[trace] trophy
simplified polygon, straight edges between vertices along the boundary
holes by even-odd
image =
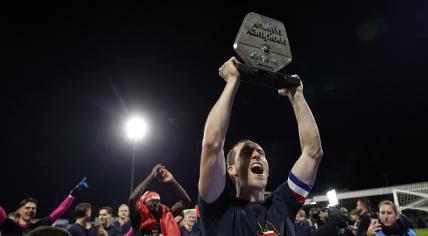
[[[245,64],[238,63],[236,66],[241,75],[241,80],[253,84],[265,87],[278,89],[295,87],[300,85],[300,80],[285,74],[277,73],[292,61],[292,57],[286,31],[283,23],[268,17],[252,12],[246,15],[233,45],[235,51]]]

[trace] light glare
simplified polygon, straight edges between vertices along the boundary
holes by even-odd
[[[127,121],[126,126],[126,133],[129,139],[133,141],[136,141],[142,139],[146,135],[148,130],[148,126],[146,121],[139,117],[133,117]]]
[[[338,201],[335,190],[334,189],[327,192],[327,197],[329,201],[329,206],[334,206],[338,204]]]

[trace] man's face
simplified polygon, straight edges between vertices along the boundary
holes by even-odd
[[[358,215],[356,214],[352,214],[351,216],[351,220],[354,221],[358,220]]]
[[[86,215],[86,219],[89,220],[90,220],[91,216],[92,213],[91,208],[89,208]]]
[[[118,216],[122,219],[127,219],[129,215],[129,210],[128,206],[122,205],[124,206],[120,206],[118,212]]]
[[[361,201],[357,201],[356,208],[360,214],[364,213],[366,210],[365,206],[364,205]]]
[[[398,216],[396,212],[394,210],[390,205],[381,205],[379,209],[379,218],[384,225],[389,227],[396,223]]]
[[[295,222],[298,224],[302,223],[304,219],[304,216],[298,212],[296,215]]]
[[[108,227],[108,226],[110,223],[111,214],[109,214],[107,210],[103,209],[101,211],[100,209],[99,216],[100,224],[104,226],[104,227]]]
[[[255,189],[260,190],[264,190],[265,186],[266,186],[269,173],[269,168],[265,153],[261,147],[257,144],[253,142],[243,142],[235,147],[236,149],[235,164],[233,165],[236,170],[236,173],[242,186],[245,188]]]
[[[31,220],[35,217],[37,208],[36,204],[33,202],[27,202],[26,204],[21,207],[19,213],[20,211],[21,217],[24,221],[28,221]]]
[[[184,219],[185,223],[189,226],[194,226],[192,225],[196,222],[195,221],[196,216],[194,212],[190,211],[191,212],[186,213],[184,217]]]
[[[326,220],[326,212],[322,211],[320,211],[319,217],[322,222],[325,222]]]
[[[152,199],[148,201],[145,204],[148,209],[153,212],[154,211],[156,211],[156,213],[159,209],[160,201],[156,199]]]

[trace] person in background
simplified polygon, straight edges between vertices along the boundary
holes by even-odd
[[[187,193],[168,170],[163,165],[159,164],[152,168],[151,172],[134,190],[131,194],[129,200],[128,205],[130,208],[130,219],[133,233],[140,233],[143,235],[159,235],[170,236],[179,235],[179,228],[174,218],[176,216],[180,214],[184,209],[190,205],[191,200]],[[170,208],[167,206],[161,203],[161,199],[158,193],[151,191],[146,191],[146,189],[156,176],[160,176],[160,181],[163,183],[170,183],[175,189],[180,198],[181,199]]]
[[[365,236],[368,228],[370,224],[372,218],[376,218],[374,214],[372,213],[371,208],[370,202],[367,198],[357,199],[356,209],[359,211],[359,222],[357,230],[357,236]]]
[[[367,230],[367,236],[416,236],[416,232],[400,219],[400,214],[397,207],[393,202],[389,201],[382,201],[379,205],[379,219],[372,219],[370,224]]]
[[[0,232],[4,235],[21,235],[26,234],[36,228],[42,226],[50,226],[61,216],[68,210],[77,194],[83,189],[87,188],[86,177],[85,177],[70,191],[68,195],[65,199],[50,215],[46,216],[34,221],[37,211],[37,200],[33,198],[29,197],[26,198],[20,202],[18,212],[20,216],[17,222],[8,218],[3,208],[0,205]]]
[[[180,226],[180,232],[181,236],[197,236],[202,235],[202,233],[199,227],[198,228],[196,223],[195,225],[196,219],[196,210],[194,209],[183,210],[184,217],[183,222],[184,222],[182,226]]]
[[[127,204],[121,204],[118,209],[118,221],[114,222],[113,226],[114,225],[120,231],[122,235],[126,234],[130,228],[131,227],[129,219],[129,208]]]
[[[118,229],[111,223],[111,218],[113,213],[113,209],[109,206],[105,206],[100,208],[99,213],[99,219],[100,223],[98,226],[94,226],[95,230],[91,230],[89,234],[91,236],[122,236],[122,235]]]
[[[296,215],[295,224],[295,230],[296,236],[310,236],[310,226],[308,221],[305,216],[306,216],[306,214],[304,210],[300,209]]]
[[[92,212],[90,203],[83,202],[81,203],[80,203],[75,207],[75,211],[74,211],[76,219],[75,223],[71,226],[68,230],[72,236],[88,236],[91,229],[92,230],[94,229],[90,223],[91,215]]]

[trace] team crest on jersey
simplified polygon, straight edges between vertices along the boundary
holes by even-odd
[[[278,236],[280,235],[278,231],[275,227],[271,222],[267,221],[264,226],[263,228],[259,222],[258,225],[258,235],[263,236]]]

